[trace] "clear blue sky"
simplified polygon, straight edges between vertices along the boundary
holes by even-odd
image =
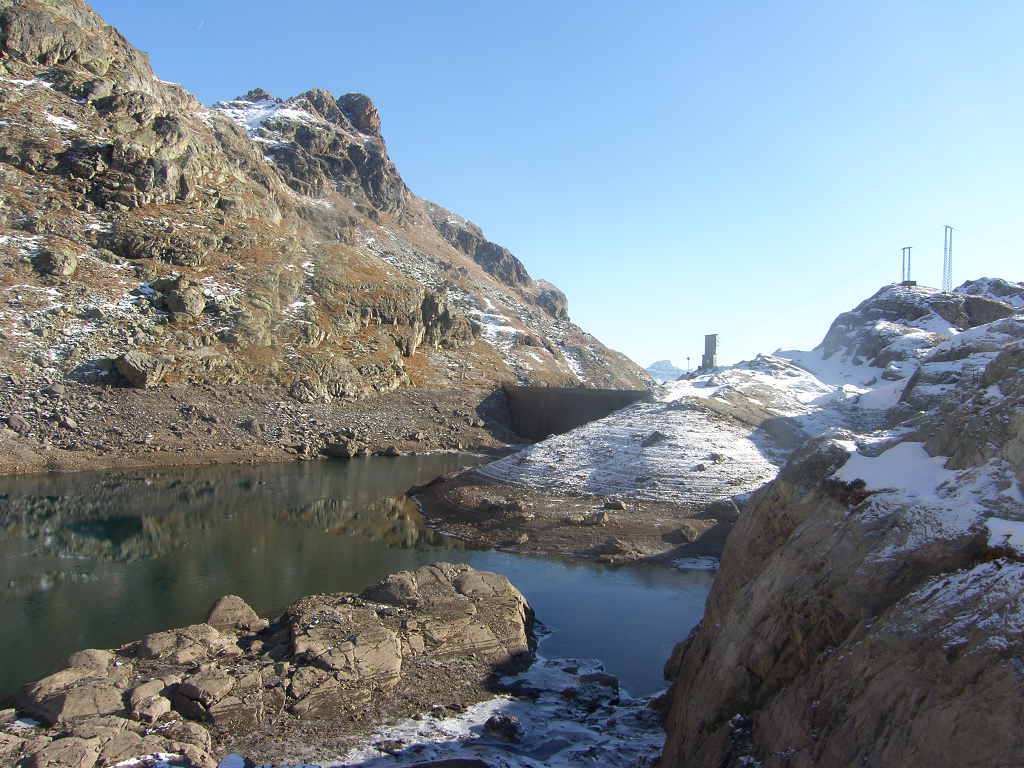
[[[391,156],[412,190],[477,222],[489,238],[513,250],[534,276],[551,280],[568,293],[573,320],[644,366],[658,358],[698,361],[705,333],[719,332],[726,363],[778,348],[810,348],[819,342],[833,318],[899,275],[899,247],[913,245],[914,277],[924,284],[941,285],[943,224],[955,225],[954,282],[985,275],[1024,281],[1021,247],[1024,117],[1022,105],[1024,2],[976,2],[658,0],[636,4],[521,0],[517,3],[390,0],[358,4],[313,0],[287,7],[262,0],[95,0],[92,6],[150,56],[159,77],[182,83],[207,104],[259,86],[283,98],[314,87],[368,93],[378,105]]]

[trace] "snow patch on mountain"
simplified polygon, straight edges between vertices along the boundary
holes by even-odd
[[[323,123],[323,119],[304,110],[296,108],[286,103],[271,99],[253,101],[237,100],[218,102],[210,108],[231,119],[245,129],[250,136],[258,140],[277,142],[259,135],[263,124],[272,119],[284,119],[306,124]]]

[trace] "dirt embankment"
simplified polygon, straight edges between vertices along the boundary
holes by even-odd
[[[501,450],[517,440],[508,427],[507,409],[501,391],[401,389],[361,400],[303,404],[282,396],[280,391],[255,387],[163,387],[152,390],[75,384],[16,383],[9,377],[0,382],[0,474],[235,463],[265,463],[315,458],[402,452],[423,453],[440,450]]]

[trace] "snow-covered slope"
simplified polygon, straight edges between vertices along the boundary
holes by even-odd
[[[654,403],[639,403],[562,435],[556,436],[476,470],[491,479],[561,493],[602,495],[613,494],[653,501],[668,501],[697,507],[746,494],[772,479],[790,451],[809,435],[843,427],[859,414],[843,388],[827,385],[786,359],[764,355],[753,360],[661,387]]]

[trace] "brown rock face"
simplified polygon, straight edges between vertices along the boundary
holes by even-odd
[[[362,133],[374,136],[380,136],[381,123],[379,114],[375,106],[369,97],[360,93],[348,93],[338,99],[337,104],[358,131]]]
[[[930,527],[913,503],[886,496],[844,496],[825,480],[846,457],[845,449],[825,440],[802,449],[758,497],[730,535],[701,626],[674,653],[667,672],[677,678],[668,720],[663,766],[763,766],[888,765],[978,766],[1011,765],[1024,747],[1024,737],[1012,724],[1024,716],[1024,701],[1013,659],[1024,650],[1024,627],[1011,618],[1024,612],[1024,594],[1015,586],[1024,575],[1024,565],[988,549],[983,525],[953,533]],[[963,437],[965,414],[953,414]],[[899,556],[885,555],[894,546]]]
[[[115,360],[115,365],[118,371],[132,386],[140,388],[149,388],[157,385],[163,377],[166,370],[164,364],[151,355],[137,351],[133,351],[121,356]]]

